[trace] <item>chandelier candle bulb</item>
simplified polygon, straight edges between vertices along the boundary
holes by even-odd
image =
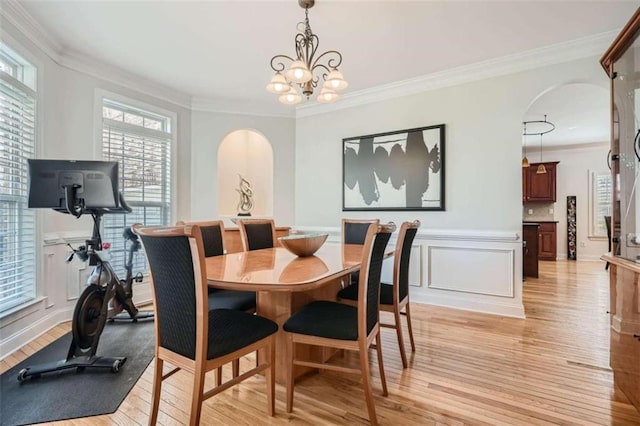
[[[295,57],[281,54],[271,58],[271,67],[276,73],[267,87],[268,92],[279,94],[279,102],[292,105],[299,103],[303,99],[292,86],[297,83],[308,100],[313,94],[315,89],[323,78],[323,90],[317,98],[319,102],[327,103],[336,101],[339,97],[336,92],[345,89],[348,85],[338,68],[342,63],[342,54],[334,49],[318,54],[319,38],[311,29],[308,16],[309,9],[314,6],[316,0],[298,0],[299,6],[305,9],[305,19],[297,25],[298,31],[295,37]],[[282,80],[292,88],[281,91],[283,82]],[[324,89],[330,89],[326,93]]]
[[[305,63],[300,60],[295,60],[291,65],[289,69],[286,73],[286,76],[289,81],[300,84],[305,83],[312,79],[312,75]]]
[[[340,91],[346,88],[348,84],[344,79],[341,72],[334,68],[327,76],[323,87],[326,88],[331,89],[335,91]]]
[[[334,102],[338,100],[339,96],[335,91],[327,88],[323,88],[317,99],[319,102],[324,103],[330,103]]]
[[[267,90],[272,93],[279,94],[285,93],[289,91],[289,84],[283,75],[278,71],[267,86]]]
[[[280,95],[279,100],[281,102],[286,104],[293,105],[301,102],[301,97],[293,87],[289,86],[289,91]]]

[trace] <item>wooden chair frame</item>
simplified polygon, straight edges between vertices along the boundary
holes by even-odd
[[[177,221],[175,226],[183,226],[196,225],[201,228],[203,227],[218,226],[220,229],[222,241],[222,247],[223,253],[226,253],[225,242],[225,231],[224,222],[221,220],[209,220],[207,221]]]
[[[346,230],[347,224],[351,223],[358,224],[371,224],[380,225],[380,219],[347,219],[343,218],[341,222],[341,240],[342,244],[345,244]],[[352,280],[356,280],[354,274],[349,274],[341,280],[341,284],[342,288],[344,288],[352,283]]]
[[[240,219],[236,222],[239,228],[243,249],[243,251],[249,251],[249,246],[247,232],[245,227],[247,224],[251,225],[270,224],[271,226],[273,247],[277,247],[278,245],[276,234],[276,230],[275,223],[273,219]]]
[[[409,299],[409,293],[407,290],[407,294],[401,301],[399,292],[400,282],[400,263],[405,236],[408,229],[416,229],[420,227],[420,221],[416,220],[413,222],[404,222],[401,226],[399,231],[394,254],[393,281],[393,304],[391,305],[380,303],[380,311],[392,312],[394,315],[394,324],[380,323],[381,327],[392,328],[396,330],[397,336],[403,367],[407,368],[408,364],[404,344],[402,329],[400,319],[402,314],[406,316],[409,335],[412,352],[416,351],[412,328]]]
[[[363,249],[363,258],[359,283],[358,320],[358,340],[352,341],[313,336],[288,332],[285,331],[287,342],[287,354],[289,367],[287,371],[286,388],[287,396],[286,409],[288,413],[292,412],[294,381],[293,374],[294,366],[304,366],[313,368],[324,369],[345,373],[358,373],[362,375],[364,392],[370,421],[372,425],[377,425],[377,420],[372,392],[368,350],[375,340],[383,396],[387,396],[388,392],[384,370],[379,323],[374,326],[370,333],[367,333],[367,300],[366,296],[370,264],[374,238],[377,233],[392,232],[396,229],[394,224],[380,225],[372,223],[369,228]],[[360,369],[357,369],[325,363],[295,359],[295,347],[296,343],[328,347],[359,352],[360,360]]]
[[[382,311],[393,313],[394,317],[394,324],[384,323],[380,322],[380,327],[391,328],[395,329],[396,331],[403,368],[408,368],[408,363],[405,349],[401,323],[401,316],[404,315],[407,319],[407,324],[412,352],[415,352],[415,343],[413,335],[410,309],[409,292],[401,301],[399,292],[400,280],[400,265],[403,245],[407,230],[412,229],[416,229],[420,227],[420,221],[416,220],[413,222],[403,222],[399,230],[394,253],[393,280],[392,286],[393,304],[386,304],[380,303],[379,308]],[[341,299],[341,303],[353,306],[356,306],[358,302],[353,300]],[[360,298],[360,290],[358,296]]]
[[[202,228],[203,227],[217,226],[220,228],[222,244],[222,249],[223,253],[226,253],[225,242],[225,230],[223,221],[219,220],[211,220],[207,221],[180,221],[176,222],[176,226],[181,226],[196,225]],[[232,377],[238,377],[239,373],[239,359],[232,360]],[[222,367],[218,367],[216,375],[216,382],[218,386],[222,384]],[[255,307],[254,309],[250,309],[244,312],[251,313],[256,313]]]
[[[269,336],[229,354],[207,361],[208,327],[208,307],[206,269],[204,258],[204,248],[200,228],[196,225],[188,225],[183,227],[162,227],[146,228],[139,226],[134,227],[134,231],[138,234],[151,237],[168,237],[187,236],[191,247],[196,290],[196,346],[195,361],[159,345],[159,321],[155,321],[156,342],[155,347],[155,362],[153,384],[152,406],[149,424],[154,426],[157,421],[162,381],[166,379],[181,369],[194,374],[193,394],[190,415],[190,425],[198,425],[203,401],[254,375],[266,370],[267,398],[267,412],[272,417],[275,411],[275,334]],[[257,350],[262,350],[266,355],[258,366],[224,383],[204,392],[205,373]],[[163,375],[163,368],[165,360],[177,367]],[[155,318],[159,318],[158,313],[158,304],[154,303]],[[152,284],[152,293],[154,301],[156,300],[156,290]],[[153,282],[153,271],[150,276]]]
[[[347,219],[343,218],[342,220],[341,231],[341,237],[342,243],[344,243],[346,234],[346,227],[348,223],[361,224],[372,224],[379,225],[381,220],[377,219]]]

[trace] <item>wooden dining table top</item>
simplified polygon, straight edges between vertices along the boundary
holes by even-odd
[[[234,290],[261,291],[306,291],[316,288],[326,282],[359,270],[362,258],[362,245],[326,243],[313,256],[299,257],[280,247],[215,256],[205,259],[209,287]],[[389,251],[386,256],[392,255],[393,251]]]

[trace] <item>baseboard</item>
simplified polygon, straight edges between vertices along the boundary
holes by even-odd
[[[50,314],[43,317],[5,339],[0,342],[0,360],[5,358],[58,325],[69,320],[73,316],[74,305],[67,308],[55,311]]]
[[[474,300],[473,296],[469,298],[459,297],[453,297],[435,294],[411,294],[411,302],[463,310],[495,315],[525,319],[524,305],[513,305],[496,303],[492,301],[480,301]]]

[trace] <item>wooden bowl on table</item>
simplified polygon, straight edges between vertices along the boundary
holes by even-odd
[[[328,237],[328,233],[319,233],[298,233],[278,238],[282,246],[292,253],[300,257],[305,257],[313,255],[324,243]]]

